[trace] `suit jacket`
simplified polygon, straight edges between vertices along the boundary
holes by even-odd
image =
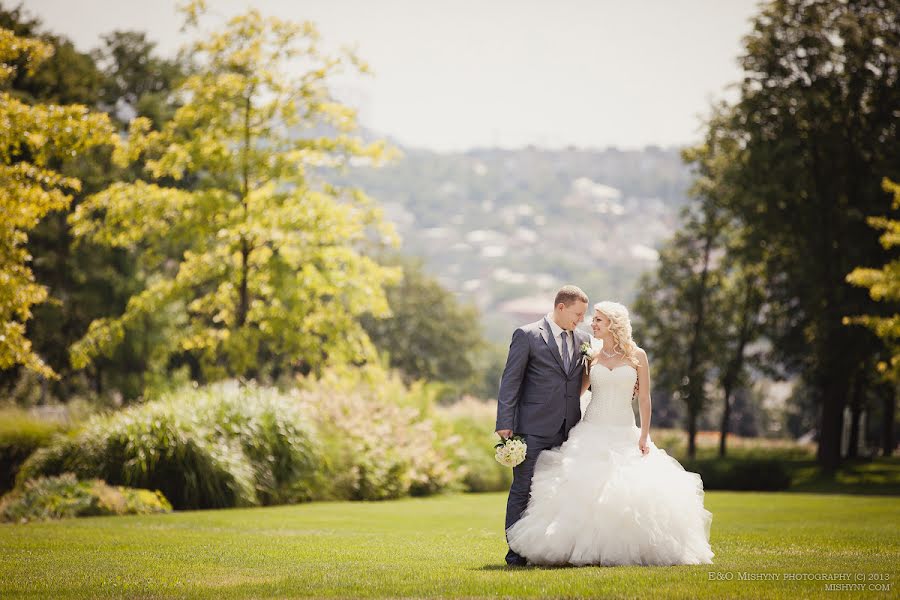
[[[574,333],[575,347],[569,370],[565,372],[559,349],[545,317],[538,321],[518,328],[513,332],[506,364],[500,384],[495,430],[509,429],[516,433],[551,436],[558,432],[565,418],[566,423],[565,434],[581,419],[580,396],[584,366],[580,351],[581,343],[590,342],[590,335],[576,329]]]

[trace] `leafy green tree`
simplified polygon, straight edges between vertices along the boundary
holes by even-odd
[[[144,32],[134,31],[115,31],[104,36],[102,46],[94,50],[91,54],[103,75],[100,96],[106,110],[116,116],[123,114],[128,117],[141,116],[147,117],[155,128],[159,128],[173,116],[175,107],[171,103],[171,94],[178,80],[183,76],[185,67],[177,60],[163,59],[155,54],[156,43],[148,40]]]
[[[113,143],[114,130],[106,114],[92,112],[83,105],[26,104],[9,93],[9,83],[21,67],[33,73],[35,66],[52,55],[52,46],[40,40],[20,37],[8,29],[0,28],[0,97],[0,225],[0,324],[0,370],[20,365],[45,377],[59,377],[33,349],[26,335],[25,322],[32,317],[31,307],[47,299],[47,289],[37,282],[29,265],[31,257],[26,248],[29,233],[48,212],[65,209],[71,201],[71,193],[80,189],[81,180],[58,173],[53,167],[60,157],[77,155],[97,146]]]
[[[821,409],[818,430],[818,462],[829,471],[840,464],[840,443],[844,405],[852,394],[853,374],[877,352],[880,342],[868,330],[843,326],[843,315],[868,313],[879,310],[868,296],[843,278],[856,265],[884,264],[887,255],[867,231],[865,215],[880,214],[887,208],[879,183],[885,173],[896,178],[900,139],[896,134],[896,114],[899,109],[900,7],[894,0],[827,1],[779,0],[762,5],[740,59],[744,74],[739,87],[739,100],[711,125],[738,150],[721,177],[735,193],[722,195],[723,208],[748,234],[748,247],[762,247],[767,299],[766,334],[772,344],[772,358],[804,378]]]
[[[873,301],[885,303],[900,303],[900,258],[894,258],[879,268],[857,267],[845,277],[850,284],[867,288]],[[895,382],[900,382],[900,315],[896,311],[889,316],[867,315],[852,317],[844,317],[844,324],[857,324],[867,326],[890,345],[891,353],[888,360],[881,361],[878,365],[878,370]],[[873,216],[866,219],[872,227],[885,231],[878,239],[882,246],[887,250],[900,245],[900,219],[883,216]],[[884,191],[893,194],[893,210],[900,210],[900,185],[885,177],[882,183]]]
[[[844,317],[843,323],[847,325],[855,324],[866,326],[885,342],[886,356],[877,362],[877,369],[886,382],[882,395],[884,425],[882,438],[882,448],[885,455],[892,455],[894,447],[894,425],[896,410],[897,386],[900,381],[900,316],[895,309],[900,299],[900,258],[894,258],[879,268],[857,267],[845,277],[853,285],[866,288],[873,301],[894,305],[893,314],[881,315],[871,314]],[[886,216],[871,216],[866,220],[872,227],[885,231],[878,240],[887,251],[900,245],[900,220]],[[892,207],[894,211],[900,210],[900,184],[884,177],[882,184],[883,191],[893,194]]]
[[[321,51],[318,32],[312,23],[295,24],[250,11],[229,21],[223,30],[204,34],[187,49],[198,68],[178,86],[180,106],[160,130],[153,130],[147,117],[133,120],[126,145],[116,156],[122,163],[145,158],[146,169],[136,181],[117,183],[84,201],[69,219],[77,236],[97,243],[139,251],[142,271],[148,274],[146,288],[131,298],[122,316],[94,320],[85,336],[70,349],[74,366],[82,367],[116,347],[126,333],[148,316],[166,315],[165,337],[151,350],[160,364],[179,354],[189,354],[199,366],[198,376],[208,380],[229,376],[258,377],[267,364],[278,372],[319,370],[326,364],[370,360],[376,352],[357,319],[365,313],[385,315],[390,311],[382,286],[398,278],[398,270],[380,266],[365,253],[395,242],[393,231],[364,191],[332,185],[326,178],[330,168],[344,168],[350,161],[378,163],[391,155],[383,142],[367,144],[352,134],[356,127],[355,111],[333,99],[328,86],[331,77],[347,68],[365,71],[367,66],[348,50],[332,56]],[[188,26],[197,26],[204,9],[202,1],[187,5]],[[160,249],[183,246],[180,255],[169,255]],[[177,185],[189,178],[189,190]]]
[[[685,404],[689,456],[695,457],[698,420],[707,403],[706,385],[709,379],[715,353],[710,325],[712,296],[718,283],[718,272],[712,267],[713,251],[717,248],[722,226],[715,214],[702,204],[686,207],[682,214],[683,221],[680,229],[661,250],[659,263],[656,271],[641,278],[638,293],[634,303],[635,329],[641,331],[642,345],[653,359],[654,389],[671,390],[672,398]]]
[[[386,288],[391,317],[378,319],[370,315],[363,318],[362,325],[378,349],[388,355],[390,366],[401,370],[409,380],[433,380],[459,385],[464,384],[475,376],[479,366],[478,361],[485,345],[481,332],[478,312],[474,307],[460,304],[456,297],[436,280],[424,273],[421,262],[410,259],[394,259],[386,263],[400,266],[403,271],[402,280]]]
[[[714,370],[718,375],[718,384],[721,391],[723,407],[720,425],[719,457],[725,457],[728,435],[732,428],[732,412],[738,390],[749,387],[747,367],[752,365],[762,372],[767,369],[759,368],[764,359],[758,355],[748,356],[748,347],[763,334],[763,309],[765,301],[765,281],[758,265],[746,264],[740,260],[732,260],[733,253],[727,251],[720,269],[719,287],[716,291],[715,307],[711,327],[714,334]],[[727,249],[740,241],[739,232],[730,232],[730,239],[724,244]]]
[[[71,41],[65,38],[42,31],[40,20],[26,15],[21,6],[7,10],[0,3],[0,27],[11,30],[17,37],[39,39],[53,50],[37,63],[30,63],[27,54],[9,59],[14,69],[4,82],[4,87],[13,96],[26,103],[79,104],[93,107],[102,85],[103,77],[89,55],[77,51]]]
[[[112,147],[102,146],[55,158],[54,170],[82,182],[79,191],[71,190],[71,200],[66,209],[48,212],[28,234],[27,251],[32,255],[31,268],[36,280],[47,289],[47,300],[33,307],[33,316],[26,324],[26,334],[34,350],[60,377],[52,381],[18,366],[0,371],[0,388],[5,396],[26,404],[80,396],[104,402],[135,399],[152,383],[148,339],[158,336],[160,329],[152,319],[146,319],[141,327],[131,331],[112,355],[98,358],[86,371],[71,368],[67,348],[81,337],[94,319],[121,312],[130,296],[144,287],[131,251],[82,242],[76,249],[66,217],[84,198],[106,188],[114,180],[133,179],[142,167],[138,163],[123,171],[111,163]],[[57,102],[60,98],[106,112],[117,107],[132,110],[128,102],[112,100],[103,90],[115,90],[126,98],[138,98],[139,107],[146,104],[144,90],[154,89],[154,123],[171,114],[170,93],[160,87],[160,82],[169,83],[169,78],[154,77],[154,70],[126,75],[138,69],[128,65],[159,65],[163,72],[179,71],[180,64],[153,56],[153,44],[134,32],[118,32],[108,36],[100,52],[78,53],[65,38],[45,31],[40,21],[30,17],[20,9],[0,10],[0,24],[22,36],[38,38],[52,47],[53,54],[30,70],[18,69],[8,82],[8,93],[27,103]],[[172,374],[161,372],[154,375],[162,382],[171,382]],[[94,65],[92,54],[102,58],[102,65]]]

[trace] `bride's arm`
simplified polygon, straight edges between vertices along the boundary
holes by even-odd
[[[649,362],[646,353],[643,349],[638,349],[638,359],[639,363],[638,370],[638,400],[640,417],[641,433],[641,437],[645,438],[649,435],[649,431],[651,418],[651,406]]]

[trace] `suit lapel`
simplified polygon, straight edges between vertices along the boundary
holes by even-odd
[[[562,359],[557,345],[555,339],[552,334],[552,330],[545,317],[541,325],[542,337],[549,348],[552,354],[555,358],[561,370],[567,375],[565,372]]]
[[[574,354],[572,360],[570,364],[570,374],[576,370],[579,363],[582,362],[583,357],[581,356],[580,349],[581,345],[586,341],[583,336],[579,339],[580,332],[576,329],[574,332],[574,345],[575,343]]]

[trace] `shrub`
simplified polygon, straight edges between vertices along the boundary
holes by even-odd
[[[99,477],[113,483],[162,490],[176,508],[212,508],[293,502],[312,498],[319,481],[318,468],[321,462],[308,419],[297,402],[272,390],[261,389],[253,385],[241,388],[236,382],[224,382],[201,389],[186,387],[149,403],[132,407],[109,415],[92,417],[76,434],[60,438],[49,447],[38,451],[23,467],[19,482],[41,475],[52,475],[70,471],[83,478]]]
[[[161,490],[176,508],[212,508],[248,505],[286,503],[317,499],[345,499],[374,500],[461,490],[467,469],[464,447],[452,424],[433,414],[434,388],[425,384],[404,385],[398,377],[372,366],[349,371],[328,371],[319,379],[304,379],[299,388],[286,392],[250,384],[241,386],[231,380],[202,388],[184,387],[161,398],[108,415],[94,415],[77,432],[58,436],[45,448],[38,449],[23,465],[17,480],[20,486],[32,478],[70,472],[83,479],[98,477],[114,484]]]
[[[236,381],[226,381],[205,388],[184,392],[175,396],[184,402],[186,395],[192,408],[189,417],[197,428],[212,433],[207,428],[214,425],[214,433],[211,438],[223,437],[238,442],[253,470],[256,494],[261,504],[279,504],[310,500],[315,497],[323,481],[320,471],[324,459],[308,410],[294,395],[282,393],[275,388],[261,387],[253,383],[241,387]]]
[[[191,409],[186,405],[182,411],[171,403],[159,401],[133,407],[108,415],[97,415],[89,419],[82,428],[71,434],[57,437],[50,446],[38,450],[24,463],[17,478],[17,487],[32,478],[71,472],[81,479],[99,478],[113,484],[161,490],[176,508],[216,508],[256,504],[252,468],[238,446],[233,441],[224,438],[214,439],[212,427],[198,431],[184,415]]]
[[[31,416],[27,411],[15,408],[0,409],[0,494],[13,488],[16,476],[22,464],[34,451],[50,442],[54,434],[62,430],[61,425]]]
[[[465,397],[451,405],[439,407],[437,411],[441,419],[449,423],[452,430],[460,439],[459,447],[454,456],[454,464],[464,469],[463,483],[467,491],[476,492],[503,491],[508,490],[512,481],[512,470],[497,463],[494,457],[494,444],[499,440],[494,431],[496,416],[496,404],[469,397]]]
[[[342,498],[358,500],[377,500],[462,490],[462,471],[450,458],[459,441],[450,430],[428,416],[430,403],[427,388],[421,385],[406,386],[396,377],[369,366],[355,375],[339,376],[332,371],[313,384],[309,381],[298,393],[298,400],[308,407],[323,441],[328,459],[323,466],[329,484],[321,489],[321,498]]]
[[[786,489],[790,486],[792,477],[790,467],[783,460],[763,459],[726,459],[709,459],[689,461],[681,461],[685,469],[700,474],[705,489],[773,491]]]
[[[58,476],[40,477],[27,481],[23,488],[9,493],[0,500],[0,520],[22,523],[33,520],[57,519],[84,516],[139,514],[170,512],[173,508],[161,492],[117,486],[113,487],[98,479],[79,481],[73,473],[64,473]]]

